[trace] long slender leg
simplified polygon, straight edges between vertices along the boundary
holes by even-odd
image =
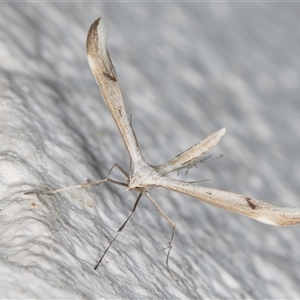
[[[38,191],[29,191],[24,193],[25,195],[28,194],[53,194],[72,189],[79,188],[84,188],[92,186],[102,184],[100,183],[108,182],[113,183],[118,185],[127,186],[127,183],[125,183],[111,179],[109,178],[110,174],[115,167],[118,168],[128,179],[128,175],[127,173],[121,166],[116,163],[111,167],[111,168],[108,173],[107,177],[103,179],[96,181],[92,182],[88,182],[81,184],[64,188],[54,190]]]
[[[94,268],[95,271],[101,263],[105,255],[112,245],[118,236],[121,231],[122,231],[133,214],[134,213],[139,202],[143,193],[140,193],[138,197],[130,214],[128,217],[118,230],[115,236],[111,242],[109,244],[103,253],[100,259]]]
[[[128,178],[129,177],[128,174],[119,164],[116,163],[115,162],[109,171],[107,176],[108,178],[110,174],[115,167],[119,169],[125,176],[126,177]]]
[[[148,196],[152,203],[156,208],[168,222],[172,227],[172,233],[171,238],[169,242],[169,245],[165,248],[162,250],[168,249],[167,257],[166,258],[166,262],[167,270],[173,278],[173,279],[177,280],[177,278],[174,273],[171,272],[169,265],[169,258],[172,247],[175,234],[176,225],[175,224],[166,214],[155,201],[148,192],[146,192],[147,196]]]

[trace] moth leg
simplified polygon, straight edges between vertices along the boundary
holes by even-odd
[[[115,236],[109,244],[103,253],[101,257],[97,263],[94,268],[95,271],[101,263],[104,257],[116,239],[121,231],[122,231],[133,214],[134,213],[143,193],[140,193],[138,197],[130,214],[125,221],[118,230]]]
[[[121,166],[116,163],[111,167],[111,168],[108,173],[107,177],[103,179],[91,182],[88,182],[81,184],[67,187],[53,190],[38,190],[28,191],[24,193],[25,195],[30,194],[53,194],[72,189],[79,188],[84,188],[92,186],[101,184],[105,182],[109,182],[115,184],[123,186],[127,186],[127,183],[125,183],[111,179],[109,178],[110,174],[114,168],[115,168],[119,169],[128,179],[128,175]]]
[[[172,233],[171,238],[169,242],[167,247],[162,250],[168,249],[167,257],[166,258],[166,262],[167,270],[174,280],[178,280],[174,273],[172,272],[171,271],[169,265],[169,259],[171,250],[173,246],[173,241],[175,236],[175,232],[176,226],[175,224],[160,207],[156,202],[151,196],[147,191],[146,193],[152,203],[156,208],[168,222],[172,227]]]

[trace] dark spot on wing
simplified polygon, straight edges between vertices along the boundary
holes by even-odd
[[[187,165],[194,160],[196,159],[194,158],[193,158],[189,160],[184,163],[184,165]],[[180,153],[180,155],[181,155],[181,154]]]
[[[105,72],[102,72],[104,76],[105,76],[111,80],[115,82],[118,80],[113,76]]]
[[[245,197],[245,199],[250,207],[253,209],[256,209],[257,207],[253,202],[251,198],[247,197]]]

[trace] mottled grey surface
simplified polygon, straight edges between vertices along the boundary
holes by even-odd
[[[272,227],[204,204],[196,200],[162,190],[153,191],[152,195],[178,226],[170,264],[180,281],[173,281],[165,269],[165,253],[161,251],[169,240],[171,228],[146,198],[141,202],[137,212],[106,257],[103,265],[96,272],[92,268],[119,226],[130,212],[135,199],[135,193],[128,193],[121,187],[106,185],[85,190],[73,190],[52,196],[23,195],[24,190],[57,188],[105,177],[114,161],[128,169],[129,160],[125,148],[88,67],[85,52],[85,39],[90,24],[99,16],[104,16],[107,26],[108,44],[142,150],[150,163],[159,164],[181,152],[209,134],[225,126],[228,132],[212,155],[221,158],[201,165],[181,177],[188,180],[211,179],[203,185],[241,193],[285,206],[299,206],[300,126],[300,50],[299,3],[81,3],[0,3],[0,10],[0,242],[0,298],[129,298],[133,299],[234,298],[300,298],[299,270],[300,226],[291,228]]]

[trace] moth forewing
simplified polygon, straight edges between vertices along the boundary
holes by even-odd
[[[223,128],[218,131],[211,134],[207,137],[193,146],[162,165],[154,167],[157,172],[164,176],[174,171],[184,167],[188,167],[194,161],[202,156],[218,144],[221,139],[226,132],[226,128]]]
[[[112,115],[121,135],[132,161],[134,167],[140,164],[144,164],[144,160],[139,148],[134,132],[132,129],[121,91],[115,70],[106,47],[106,40],[103,20],[99,18],[91,25],[88,34],[86,43],[88,62],[96,81],[100,87],[103,98]]]
[[[272,225],[287,226],[300,224],[300,207],[279,207],[271,203],[248,197],[243,195],[220,190],[204,187],[194,183],[190,183],[166,177],[162,177],[160,181],[160,186],[192,197],[207,203],[248,217],[256,220],[260,222]]]

